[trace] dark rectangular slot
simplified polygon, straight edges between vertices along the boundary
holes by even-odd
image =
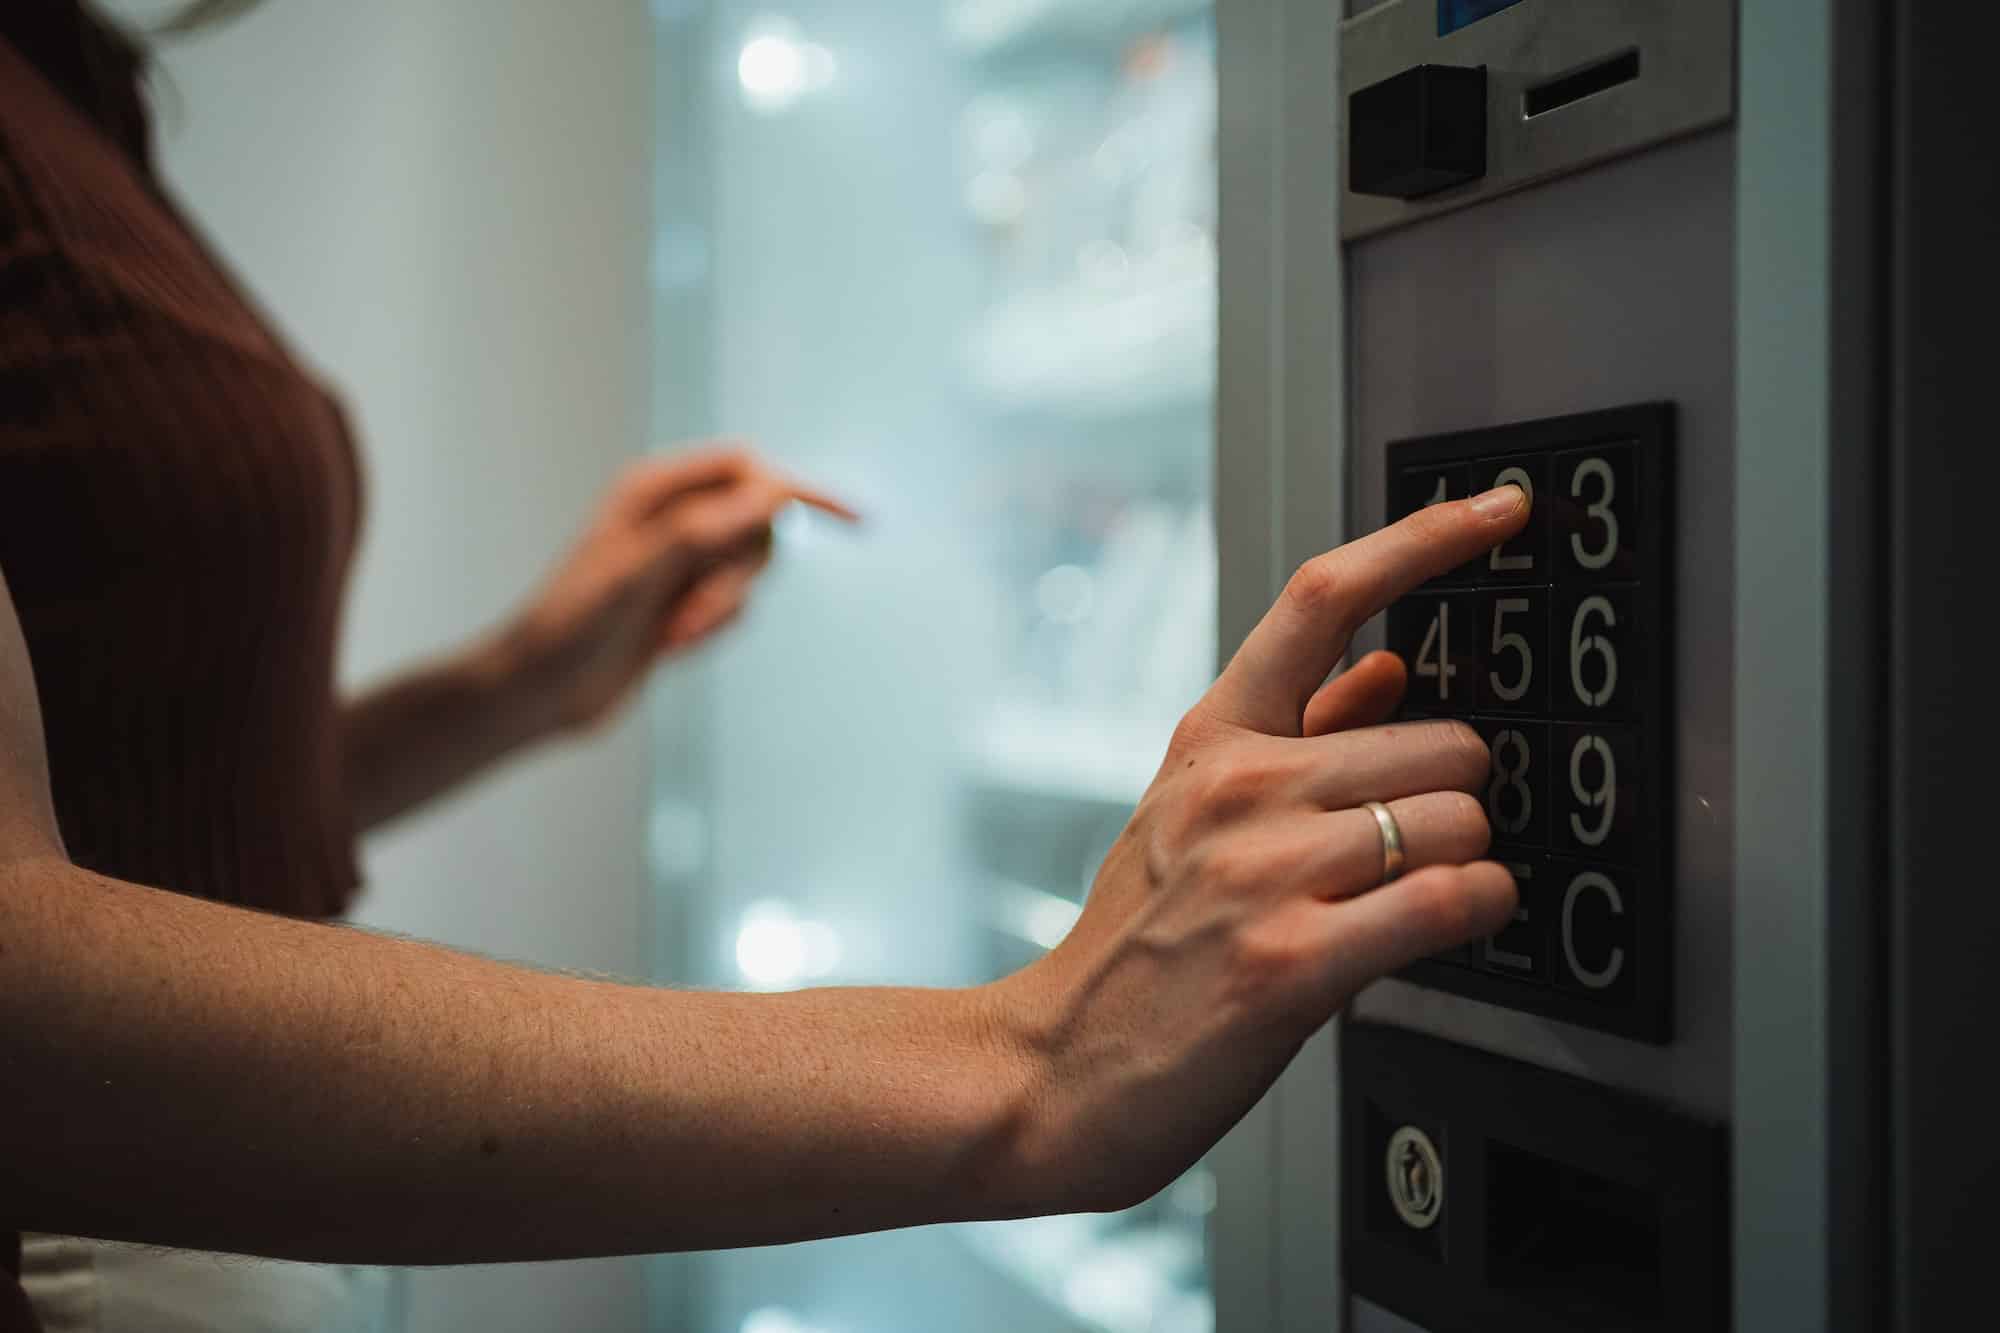
[[[1664,1278],[1663,1223],[1664,1202],[1656,1193],[1617,1182],[1580,1167],[1489,1140],[1487,1163],[1487,1272],[1490,1285],[1571,1325],[1609,1332],[1663,1329],[1661,1310]]]
[[[1640,52],[1635,48],[1528,88],[1523,94],[1523,116],[1530,119],[1638,78],[1640,71]]]

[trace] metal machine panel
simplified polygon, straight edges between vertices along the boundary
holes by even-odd
[[[1384,522],[1385,453],[1392,441],[1647,402],[1673,403],[1678,433],[1671,574],[1678,606],[1670,662],[1676,689],[1671,708],[1674,907],[1673,1044],[1661,1048],[1390,979],[1359,998],[1355,1012],[1657,1097],[1716,1120],[1729,1119],[1731,1054],[1733,580],[1734,576],[1733,317],[1734,157],[1731,135],[1710,133],[1487,203],[1370,237],[1348,248],[1349,509],[1352,531],[1368,531]]]
[[[1486,70],[1485,174],[1463,184],[1409,200],[1343,190],[1339,214],[1342,237],[1353,239],[1463,206],[1729,120],[1734,100],[1735,0],[1525,0],[1443,34],[1439,0],[1388,0],[1343,24],[1340,47],[1343,98],[1426,64]]]

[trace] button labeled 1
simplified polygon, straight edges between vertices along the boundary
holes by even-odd
[[[1396,478],[1389,521],[1394,522],[1428,506],[1467,498],[1470,493],[1467,469],[1461,465],[1411,468],[1400,472]],[[1471,582],[1483,562],[1483,558],[1468,563],[1433,579],[1428,584]]]
[[[1403,658],[1409,674],[1406,706],[1427,713],[1468,713],[1474,709],[1478,695],[1479,663],[1474,599],[1469,596],[1415,595],[1404,598],[1389,609],[1387,647]]]

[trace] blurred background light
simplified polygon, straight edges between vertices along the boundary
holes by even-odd
[[[737,78],[745,103],[756,111],[773,114],[787,110],[806,95],[826,87],[832,80],[837,65],[831,51],[806,39],[795,21],[772,17],[757,20],[746,33],[737,57]]]
[[[841,949],[838,933],[826,923],[802,918],[784,901],[768,899],[752,903],[743,913],[735,938],[734,955],[739,975],[746,985],[759,990],[780,990],[826,976],[838,966]]]
[[[1051,568],[1041,575],[1036,584],[1036,604],[1041,613],[1050,620],[1062,624],[1077,624],[1089,618],[1095,599],[1095,581],[1089,571],[1075,564],[1065,564]]]
[[[740,1327],[740,1333],[825,1333],[822,1329],[801,1320],[787,1310],[776,1307],[764,1307],[750,1313],[743,1321]]]

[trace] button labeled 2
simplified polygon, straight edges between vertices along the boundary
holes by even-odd
[[[1473,461],[1469,470],[1469,489],[1474,495],[1506,484],[1518,485],[1527,495],[1530,505],[1529,517],[1520,532],[1471,566],[1477,582],[1489,584],[1547,584],[1550,580],[1548,548],[1549,522],[1545,496],[1547,489],[1548,455],[1521,455]]]

